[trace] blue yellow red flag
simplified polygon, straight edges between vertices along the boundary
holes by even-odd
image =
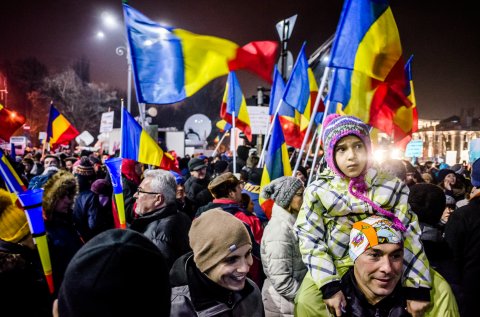
[[[341,114],[353,115],[372,126],[389,134],[395,131],[394,114],[402,106],[410,108],[412,103],[407,99],[404,91],[407,85],[405,77],[401,43],[397,27],[387,0],[346,0],[344,5],[332,47],[332,52],[329,67],[333,68],[333,73],[329,83],[327,99],[330,103],[328,114],[335,112]]]
[[[279,71],[277,67],[275,67],[274,72],[273,79],[273,83],[271,87],[269,105],[269,115],[272,116],[275,114],[276,110],[279,105],[284,93],[285,87],[285,83],[282,76]]]
[[[276,117],[273,122],[272,132],[265,158],[265,164],[263,170],[260,186],[261,189],[275,179],[284,176],[292,176],[292,170],[289,159],[288,152],[280,122],[278,117]],[[270,218],[273,202],[271,199],[263,199],[260,194],[259,202],[267,217]]]
[[[302,46],[292,71],[290,78],[289,78],[284,90],[283,101],[290,106],[296,109],[302,115],[305,111],[309,97],[310,91],[309,87],[308,70],[308,62],[306,57],[305,50],[306,43],[304,42]]]
[[[245,99],[237,78],[234,72],[230,72],[227,80],[226,87],[220,110],[220,117],[229,123],[233,125],[233,114],[235,119],[235,127],[243,131],[245,135],[250,142],[252,141],[252,134],[250,125],[250,121],[248,113]]]
[[[122,108],[123,113],[122,132],[121,153],[121,157],[124,158],[134,160],[141,163],[157,166],[161,166],[164,155],[164,153],[158,144],[135,120],[125,108]]]
[[[11,197],[13,202],[15,203],[17,199],[16,194],[24,192],[27,188],[23,183],[21,179],[18,175],[14,168],[13,168],[4,152],[0,148],[0,173],[5,183],[8,190],[12,195]]]
[[[47,127],[47,141],[53,149],[54,148],[62,144],[66,144],[80,134],[73,125],[51,104],[50,109],[49,119]]]
[[[253,72],[270,83],[277,55],[278,43],[274,41],[262,41],[252,42],[242,47],[231,41],[213,36],[199,35],[182,29],[162,26],[126,4],[123,5],[125,24],[137,95],[137,99],[140,103],[161,104],[175,103],[191,96],[215,78],[226,75],[232,70],[245,69]]]

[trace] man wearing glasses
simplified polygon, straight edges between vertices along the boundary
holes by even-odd
[[[190,218],[184,213],[177,210],[176,203],[176,182],[174,177],[170,172],[160,169],[146,170],[144,173],[144,178],[134,196],[136,203],[135,213],[137,216],[129,228],[144,234],[148,238],[158,247],[164,256],[169,269],[177,258],[191,250],[189,245],[188,234],[191,224]]]

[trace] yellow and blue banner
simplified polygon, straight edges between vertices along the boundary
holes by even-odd
[[[283,176],[292,176],[292,170],[289,159],[288,152],[280,122],[278,116],[273,122],[272,132],[265,159],[265,164],[263,170],[260,186],[260,191],[273,180]],[[269,199],[265,200],[260,194],[259,202],[266,215],[270,220],[273,204],[273,200]]]
[[[233,120],[235,120],[235,127],[243,131],[245,135],[250,142],[252,141],[252,134],[250,125],[250,121],[248,113],[245,99],[237,78],[235,72],[230,72],[227,80],[226,87],[223,98],[220,111],[220,117],[233,126]]]
[[[160,167],[164,158],[164,153],[158,144],[140,125],[125,108],[121,108],[123,112],[122,128],[121,157],[134,160],[141,163]]]
[[[143,14],[124,3],[123,7],[126,30],[135,83],[138,103],[165,104],[178,102],[191,96],[215,78],[226,75],[232,70],[246,69],[251,71],[270,83],[277,56],[278,43],[274,41],[264,41],[252,42],[242,47],[231,41],[213,36],[199,35],[182,29],[163,26],[151,20]]]
[[[53,149],[59,145],[66,144],[80,134],[73,125],[51,104],[50,109],[49,119],[47,127],[47,141]]]

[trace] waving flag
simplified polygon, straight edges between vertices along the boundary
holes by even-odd
[[[124,203],[123,187],[122,182],[121,170],[122,158],[117,157],[109,159],[104,162],[107,169],[109,173],[113,189],[114,197],[116,205],[115,208],[118,213],[113,215],[115,220],[116,220],[118,219],[118,223],[115,221],[117,228],[126,229],[126,221]]]
[[[403,106],[399,107],[395,112],[393,117],[394,131],[394,137],[396,145],[402,148],[405,148],[407,143],[410,141],[412,133],[418,131],[418,115],[416,105],[416,101],[414,91],[413,78],[412,80],[411,62],[414,56],[411,56],[407,62],[405,66],[405,72],[407,83],[407,87],[405,91],[405,94],[411,103],[411,107]]]
[[[52,104],[50,108],[49,120],[47,127],[47,140],[52,148],[56,147],[63,144],[66,144],[80,134],[76,129]]]
[[[392,133],[394,129],[393,116],[399,107],[411,107],[411,103],[406,97],[404,92],[406,85],[401,45],[398,30],[390,8],[386,0],[361,0],[357,1],[347,0],[344,5],[334,42],[329,66],[335,69],[329,84],[329,90],[327,98],[332,104],[330,112],[353,115],[358,117],[363,121],[387,133]]]
[[[224,132],[229,131],[232,127],[232,125],[226,121],[222,119],[218,121],[217,120],[216,127],[221,131],[219,132]]]
[[[1,103],[0,105],[0,138],[8,142],[13,133],[24,124],[26,120],[25,117],[15,112],[5,108]]]
[[[265,159],[265,163],[260,184],[260,191],[273,180],[283,176],[292,176],[292,171],[289,159],[287,148],[278,116],[274,121],[270,141]],[[266,200],[259,196],[259,203],[270,220],[273,203],[271,199]]]
[[[285,88],[285,84],[283,79],[280,73],[277,68],[278,67],[275,67],[273,77],[273,83],[271,87],[270,99],[269,104],[269,115],[272,116],[274,115],[284,93]]]
[[[306,72],[308,87],[308,98],[304,108],[304,112],[300,113],[296,108],[292,108],[283,102],[279,112],[279,117],[285,139],[287,145],[300,149],[310,121],[314,103],[317,97],[318,91],[318,86],[314,77],[314,75],[311,69],[308,67]],[[324,110],[323,101],[319,106],[316,118],[320,118]]]
[[[295,109],[302,114],[304,113],[306,108],[309,97],[308,62],[305,53],[305,47],[306,43],[304,42],[301,48],[300,52],[298,56],[290,77],[287,83],[284,91],[283,100],[284,102]]]
[[[226,87],[222,103],[221,105],[220,116],[222,118],[228,123],[233,124],[233,120],[232,116],[234,115],[235,121],[235,127],[243,131],[248,140],[251,142],[252,136],[250,125],[250,121],[246,106],[246,102],[237,78],[234,72],[230,72],[227,80]]]
[[[24,192],[27,188],[23,183],[21,179],[18,175],[14,168],[13,168],[4,152],[0,148],[0,173],[5,183],[8,190],[11,194],[12,203],[16,203],[17,199],[17,194]]]
[[[122,132],[121,157],[134,160],[141,163],[160,167],[164,158],[164,153],[158,144],[135,120],[125,108],[122,108],[123,113]]]
[[[232,70],[245,69],[252,71],[268,82],[270,82],[277,55],[278,43],[273,41],[266,41],[252,42],[242,47],[228,40],[211,36],[199,35],[181,29],[164,27],[148,18],[141,13],[126,4],[123,4],[126,31],[134,74],[137,98],[140,103],[166,104],[180,101],[194,94],[213,79],[226,75]]]

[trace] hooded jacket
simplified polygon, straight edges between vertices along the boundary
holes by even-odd
[[[171,299],[172,301],[170,317],[181,316],[197,316],[208,317],[212,316],[225,317],[238,317],[242,316],[255,317],[263,317],[263,308],[262,299],[260,291],[253,281],[247,279],[244,289],[240,291],[231,291],[221,287],[209,279],[201,272],[197,268],[193,259],[193,251],[179,258],[174,264],[170,272],[170,283],[172,287],[172,292]]]

